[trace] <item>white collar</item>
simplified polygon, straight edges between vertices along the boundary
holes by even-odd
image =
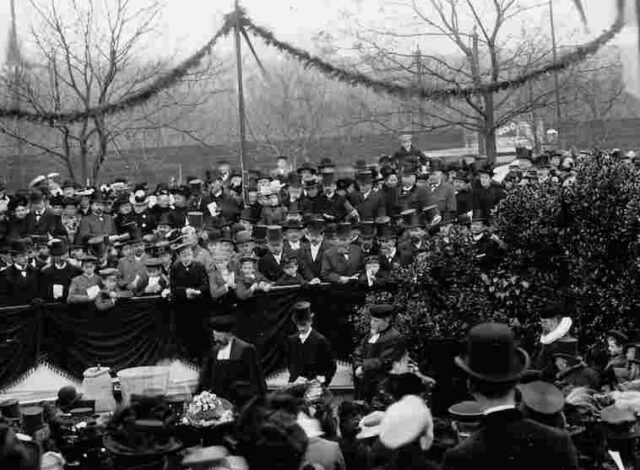
[[[293,242],[289,242],[289,244],[290,248],[295,249],[299,249],[300,247],[300,241],[294,243]]]
[[[302,343],[305,343],[308,338],[313,330],[311,327],[305,334],[300,334],[298,335]]]
[[[566,335],[569,331],[572,325],[572,319],[569,317],[563,317],[561,321],[557,327],[552,331],[550,333],[541,335],[540,342],[543,344],[550,344],[560,339]]]
[[[397,249],[394,247],[391,251],[387,256],[388,259],[394,259],[392,258],[396,255]]]
[[[501,405],[493,407],[488,408],[482,412],[486,416],[492,413],[513,409],[515,409],[515,405],[513,404],[510,404],[506,405]]]
[[[22,267],[22,266],[16,263],[14,263],[15,268],[21,271],[27,270],[26,269],[27,266]]]
[[[67,264],[67,262],[66,261],[59,265],[55,263],[54,264],[55,268],[61,270],[66,268]]]
[[[224,346],[219,349],[217,353],[217,359],[220,360],[230,359],[231,347],[232,347],[233,339],[234,338],[230,338],[229,342]]]

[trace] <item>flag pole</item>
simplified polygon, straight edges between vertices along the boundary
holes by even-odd
[[[247,201],[247,184],[248,178],[245,169],[246,143],[246,129],[245,106],[243,87],[243,81],[241,47],[241,36],[240,11],[239,0],[235,0],[236,22],[234,30],[235,44],[237,74],[239,125],[240,147],[240,167],[242,178],[243,198],[246,205]]]

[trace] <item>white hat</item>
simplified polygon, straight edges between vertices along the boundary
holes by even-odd
[[[30,188],[35,186],[45,181],[46,181],[46,177],[43,175],[38,175],[30,181],[29,185],[28,185]]]
[[[46,177],[48,178],[46,179],[51,179],[58,178],[60,177],[60,173],[56,172],[51,172],[53,173],[49,173]]]
[[[547,135],[554,135],[558,134],[558,131],[554,129],[548,129],[546,132]]]
[[[426,405],[421,397],[413,395],[407,395],[397,402],[388,407],[386,411],[380,427],[380,441],[386,447],[393,450],[415,441],[420,436],[433,433],[433,422],[430,410]]]
[[[382,421],[385,415],[385,413],[381,411],[375,411],[367,415],[362,418],[359,423],[360,432],[356,436],[357,439],[365,439],[377,436],[380,434],[380,429]]]

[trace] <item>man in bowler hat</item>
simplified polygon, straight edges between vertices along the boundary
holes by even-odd
[[[455,358],[455,363],[467,374],[469,390],[483,410],[483,426],[466,440],[445,454],[443,468],[449,470],[483,469],[554,470],[572,470],[578,468],[575,448],[567,432],[549,427],[524,417],[516,407],[515,386],[529,365],[529,356],[523,349],[516,347],[513,334],[508,326],[495,323],[483,323],[472,328],[468,334],[466,354]]]

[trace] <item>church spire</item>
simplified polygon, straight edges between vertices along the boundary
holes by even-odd
[[[9,32],[8,43],[6,53],[6,65],[10,67],[19,65],[22,63],[22,59],[18,41],[15,6],[15,0],[10,0],[11,14],[11,22]]]

